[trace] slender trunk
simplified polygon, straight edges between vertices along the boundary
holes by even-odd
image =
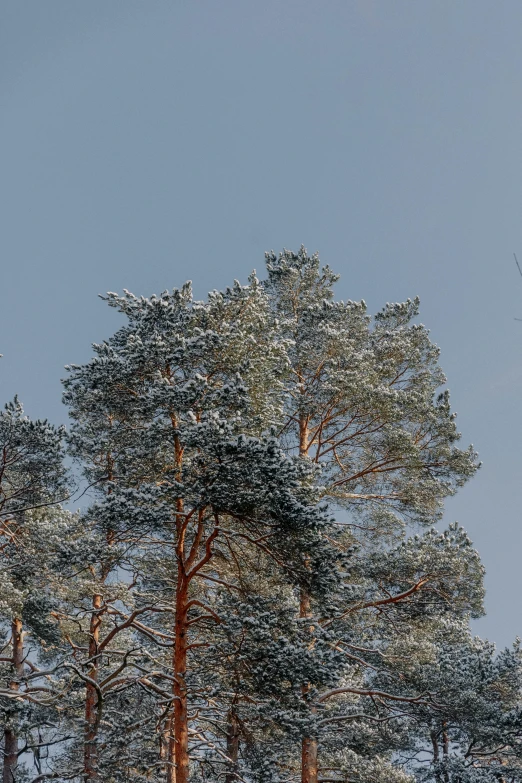
[[[100,633],[103,598],[102,594],[94,594],[92,601],[92,608],[89,631],[89,655],[90,669],[87,675],[92,682],[86,685],[84,744],[84,766],[83,777],[85,782],[94,783],[100,781],[99,768],[98,739],[98,733],[102,709],[101,695],[95,684],[98,682],[100,665],[99,652]],[[107,480],[111,483],[114,479],[114,461],[111,451],[106,454]],[[101,565],[101,576],[102,582],[106,579],[110,570],[110,564],[107,562]],[[114,532],[110,529],[107,533],[107,542],[110,546],[114,539]],[[108,426],[112,427],[112,417],[110,417]],[[107,494],[111,494],[113,490],[109,487]]]
[[[308,419],[305,417],[301,417],[299,424],[299,452],[302,457],[307,454],[309,446],[309,438]]]
[[[160,733],[159,740],[159,757],[161,762],[163,762],[163,769],[167,770],[166,775],[166,779],[170,779],[168,776],[169,750],[171,730],[171,722],[170,717],[166,720],[166,724]],[[175,783],[175,776],[174,781]]]
[[[318,743],[316,738],[310,737],[303,737],[302,744],[301,783],[317,783],[318,779]],[[300,605],[300,617],[303,618],[311,617],[311,611],[310,598],[307,592],[303,589],[301,592]],[[302,692],[304,698],[310,690],[309,683],[302,685]],[[313,634],[313,625],[309,629]],[[315,708],[311,707],[312,712],[315,712]]]
[[[318,743],[316,738],[308,737],[303,737],[302,742],[301,783],[317,783],[318,779]],[[308,453],[309,445],[309,422],[306,416],[301,415],[299,422],[299,452],[300,456],[304,456]],[[300,618],[311,617],[310,597],[305,589],[302,587],[300,601]],[[310,684],[306,684],[302,686],[302,691],[304,698],[309,691]]]
[[[448,761],[449,753],[449,739],[447,731],[447,724],[445,720],[442,725],[443,727],[442,739],[443,741],[443,758],[445,763],[449,762]],[[445,783],[449,783],[449,775],[446,768],[444,771],[444,779]]]
[[[189,783],[188,717],[187,689],[185,679],[187,664],[187,649],[188,645],[187,632],[187,619],[188,587],[182,561],[178,563],[178,579],[176,599],[175,634],[173,663],[174,683],[173,688],[174,704],[169,741],[169,763],[167,773],[167,783]]]
[[[318,744],[316,739],[307,737],[302,739],[302,783],[318,783]]]
[[[18,736],[16,726],[16,708],[11,711],[11,722],[10,727],[5,729],[4,734],[4,761],[3,768],[2,783],[15,783],[16,777],[16,771],[18,763]],[[9,689],[16,692],[19,690],[20,679],[23,677],[24,667],[23,661],[24,657],[23,634],[22,621],[18,618],[14,618],[11,627],[13,657],[12,655],[13,677],[9,684]],[[13,707],[15,707],[15,703],[13,699]]]
[[[86,690],[84,747],[84,770],[83,777],[86,782],[93,783],[100,781],[98,765],[98,754],[97,737],[102,707],[98,691],[94,684],[87,683]],[[87,675],[92,682],[97,684],[99,671],[98,649],[101,623],[100,610],[104,599],[99,593],[93,597],[93,608],[90,621],[89,660],[92,665]]]
[[[178,566],[175,607],[173,666],[173,708],[168,723],[168,742],[166,783],[188,783],[189,777],[188,740],[188,711],[186,683],[185,679],[187,664],[188,631],[187,620],[188,586],[186,578],[183,514],[183,500],[177,499],[176,506],[175,545]],[[173,413],[171,419],[174,434],[174,451],[176,470],[176,478],[180,479],[183,459],[183,448],[177,433],[178,419]]]
[[[163,743],[160,753],[161,760],[165,762],[165,766],[166,772],[165,777],[166,783],[176,783],[176,767],[174,733],[174,714],[172,712],[167,721],[167,725],[163,735]]]
[[[436,766],[439,762],[439,749],[437,733],[434,729],[430,734],[433,750],[433,761]],[[436,779],[437,783],[441,783],[441,777],[439,772],[437,771],[436,775]]]
[[[310,437],[309,430],[309,417],[301,413],[299,416],[299,455],[303,456],[307,455],[310,445],[309,441]],[[300,373],[299,377],[302,384],[304,382]]]
[[[239,744],[240,740],[239,723],[233,705],[228,714],[227,721],[227,755],[230,760],[230,766],[225,778],[225,783],[236,783],[238,776]]]
[[[189,737],[188,692],[186,676],[188,662],[189,640],[189,626],[194,620],[189,621],[189,609],[194,601],[189,601],[189,586],[193,577],[208,561],[212,555],[212,542],[217,536],[219,530],[216,526],[204,543],[205,555],[198,560],[198,554],[204,531],[204,510],[199,510],[197,526],[187,555],[185,551],[185,539],[188,521],[183,513],[183,503],[179,501],[177,509],[177,539],[176,543],[177,573],[175,608],[173,666],[173,707],[170,724],[167,783],[189,783]]]
[[[84,732],[84,761],[83,780],[87,783],[100,783],[98,734],[103,711],[103,694],[99,685],[102,662],[102,654],[100,650],[100,642],[102,618],[108,607],[104,606],[104,598],[102,594],[97,593],[93,595],[89,629],[89,636],[88,659],[90,668],[87,674],[89,680],[86,684]],[[105,582],[111,570],[111,563],[108,559],[101,567],[101,583]],[[110,530],[107,533],[107,542],[110,547],[114,542],[114,532]]]

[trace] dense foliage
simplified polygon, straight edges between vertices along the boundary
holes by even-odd
[[[95,349],[88,364],[69,367],[63,394],[72,422],[68,432],[26,418],[17,400],[0,413],[0,610],[4,637],[0,663],[0,706],[4,722],[3,783],[44,781],[206,783],[509,783],[522,782],[522,658],[518,643],[497,654],[492,645],[470,635],[470,619],[482,613],[483,567],[468,537],[457,524],[439,533],[444,500],[474,475],[479,465],[473,447],[461,449],[437,350],[417,318],[418,300],[387,306],[371,319],[363,302],[339,302],[333,297],[337,276],[304,250],[267,255],[267,276],[194,301],[190,285],[148,299],[110,293],[105,300],[125,317],[121,329]],[[89,500],[76,514],[66,510],[66,451]]]

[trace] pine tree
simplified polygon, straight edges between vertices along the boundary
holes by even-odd
[[[0,578],[2,584],[2,598],[0,609],[2,620],[9,626],[10,636],[2,649],[11,651],[9,655],[3,655],[1,660],[9,666],[8,685],[2,691],[4,716],[3,783],[15,783],[20,750],[18,741],[20,711],[30,697],[31,688],[20,689],[26,670],[26,650],[24,644],[24,618],[34,627],[44,623],[44,619],[35,615],[35,605],[38,601],[38,576],[42,575],[38,563],[35,535],[35,511],[56,503],[65,496],[65,471],[63,465],[63,430],[55,428],[46,421],[32,421],[25,417],[21,403],[16,399],[7,405],[0,414]]]
[[[409,735],[409,747],[404,749],[404,757],[419,781],[434,783],[493,783],[497,781],[522,781],[522,762],[520,750],[522,731],[521,699],[522,691],[522,660],[519,641],[497,654],[491,643],[472,637],[467,624],[451,623],[433,634],[434,659],[429,667],[412,667],[410,674],[415,687],[428,689],[437,694],[438,710],[419,710]],[[419,763],[421,759],[429,759],[429,763]]]
[[[521,783],[521,665],[519,644],[497,655],[491,644],[471,637],[468,621],[482,612],[483,567],[465,532],[455,524],[441,534],[433,527],[441,518],[444,500],[476,473],[474,448],[461,449],[436,346],[417,322],[418,301],[388,305],[371,320],[364,304],[334,300],[335,274],[304,250],[267,255],[268,280],[212,292],[204,302],[194,301],[189,285],[148,299],[108,293],[106,301],[125,321],[85,365],[71,367],[63,388],[72,423],[66,442],[87,483],[88,507],[73,515],[56,504],[66,491],[61,432],[44,422],[29,423],[16,401],[0,417],[4,461],[0,476],[0,570],[5,657],[0,662],[0,700],[5,719],[4,780],[34,783],[49,779],[104,783],[239,783]],[[34,758],[25,771],[18,758]]]
[[[291,371],[286,384],[287,402],[281,433],[288,450],[321,467],[320,480],[322,496],[351,515],[346,524],[376,539],[401,531],[403,520],[428,524],[439,518],[444,498],[454,493],[476,470],[476,455],[471,447],[463,451],[456,447],[459,436],[446,392],[435,395],[445,379],[438,365],[438,350],[430,341],[425,327],[411,323],[418,311],[418,300],[384,307],[371,326],[364,303],[340,302],[333,299],[333,286],[339,278],[302,247],[297,254],[285,250],[279,256],[267,254],[268,278],[266,288],[282,335],[288,340]],[[302,783],[318,783],[318,738],[304,736],[302,747]],[[314,611],[306,589],[301,594],[300,616],[312,619]],[[309,699],[310,683],[303,683],[303,699]]]
[[[96,357],[85,367],[73,367],[65,385],[65,397],[75,423],[70,440],[74,455],[85,462],[87,479],[100,488],[100,502],[88,512],[97,530],[106,532],[107,551],[97,566],[98,586],[93,596],[89,656],[93,662],[87,687],[84,776],[87,781],[100,779],[97,734],[101,719],[99,650],[104,643],[101,620],[110,604],[105,597],[110,572],[125,566],[118,552],[130,552],[148,538],[151,548],[167,554],[175,572],[167,572],[161,600],[173,613],[171,664],[163,679],[172,683],[171,707],[164,720],[166,781],[188,782],[191,736],[189,706],[200,712],[205,706],[196,663],[206,644],[206,626],[222,622],[210,604],[224,564],[240,563],[244,547],[256,549],[277,564],[283,579],[296,583],[304,578],[302,551],[312,548],[327,520],[324,509],[317,507],[313,466],[283,453],[275,437],[266,431],[280,416],[281,381],[286,365],[284,343],[272,338],[275,330],[264,293],[254,278],[248,288],[237,285],[222,294],[213,293],[206,304],[192,301],[189,287],[149,299],[109,295],[109,303],[125,315],[129,322],[104,344],[95,347]],[[142,630],[131,613],[127,627]]]

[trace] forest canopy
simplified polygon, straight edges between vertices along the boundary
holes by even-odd
[[[94,349],[91,361],[68,367],[62,396],[71,421],[67,429],[27,418],[17,398],[0,412],[0,610],[1,614],[0,705],[3,723],[3,783],[32,783],[47,780],[105,783],[513,783],[522,781],[522,663],[519,642],[500,652],[471,633],[470,620],[483,614],[484,568],[465,530],[455,524],[440,531],[445,500],[474,476],[480,464],[473,447],[461,444],[436,346],[418,319],[419,300],[387,305],[372,317],[364,304],[335,298],[336,274],[302,246],[298,252],[266,253],[266,274],[195,301],[190,284],[149,298],[110,293],[103,299],[121,314],[122,326]],[[70,509],[81,493],[81,509]]]

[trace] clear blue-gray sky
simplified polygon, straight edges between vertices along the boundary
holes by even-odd
[[[5,401],[18,391],[30,415],[65,421],[59,397],[63,365],[87,360],[91,343],[110,335],[118,320],[96,294],[124,288],[147,295],[192,279],[198,296],[263,268],[263,251],[305,245],[342,274],[339,297],[366,300],[372,312],[388,301],[421,295],[423,321],[439,346],[465,443],[473,441],[485,463],[477,478],[448,504],[447,522],[456,519],[470,531],[487,567],[487,617],[477,623],[477,631],[503,645],[522,632],[521,504],[522,336],[522,285],[511,254],[522,249],[522,4],[519,0],[432,0],[123,0],[3,0],[0,12],[1,267],[0,346],[0,397]]]

